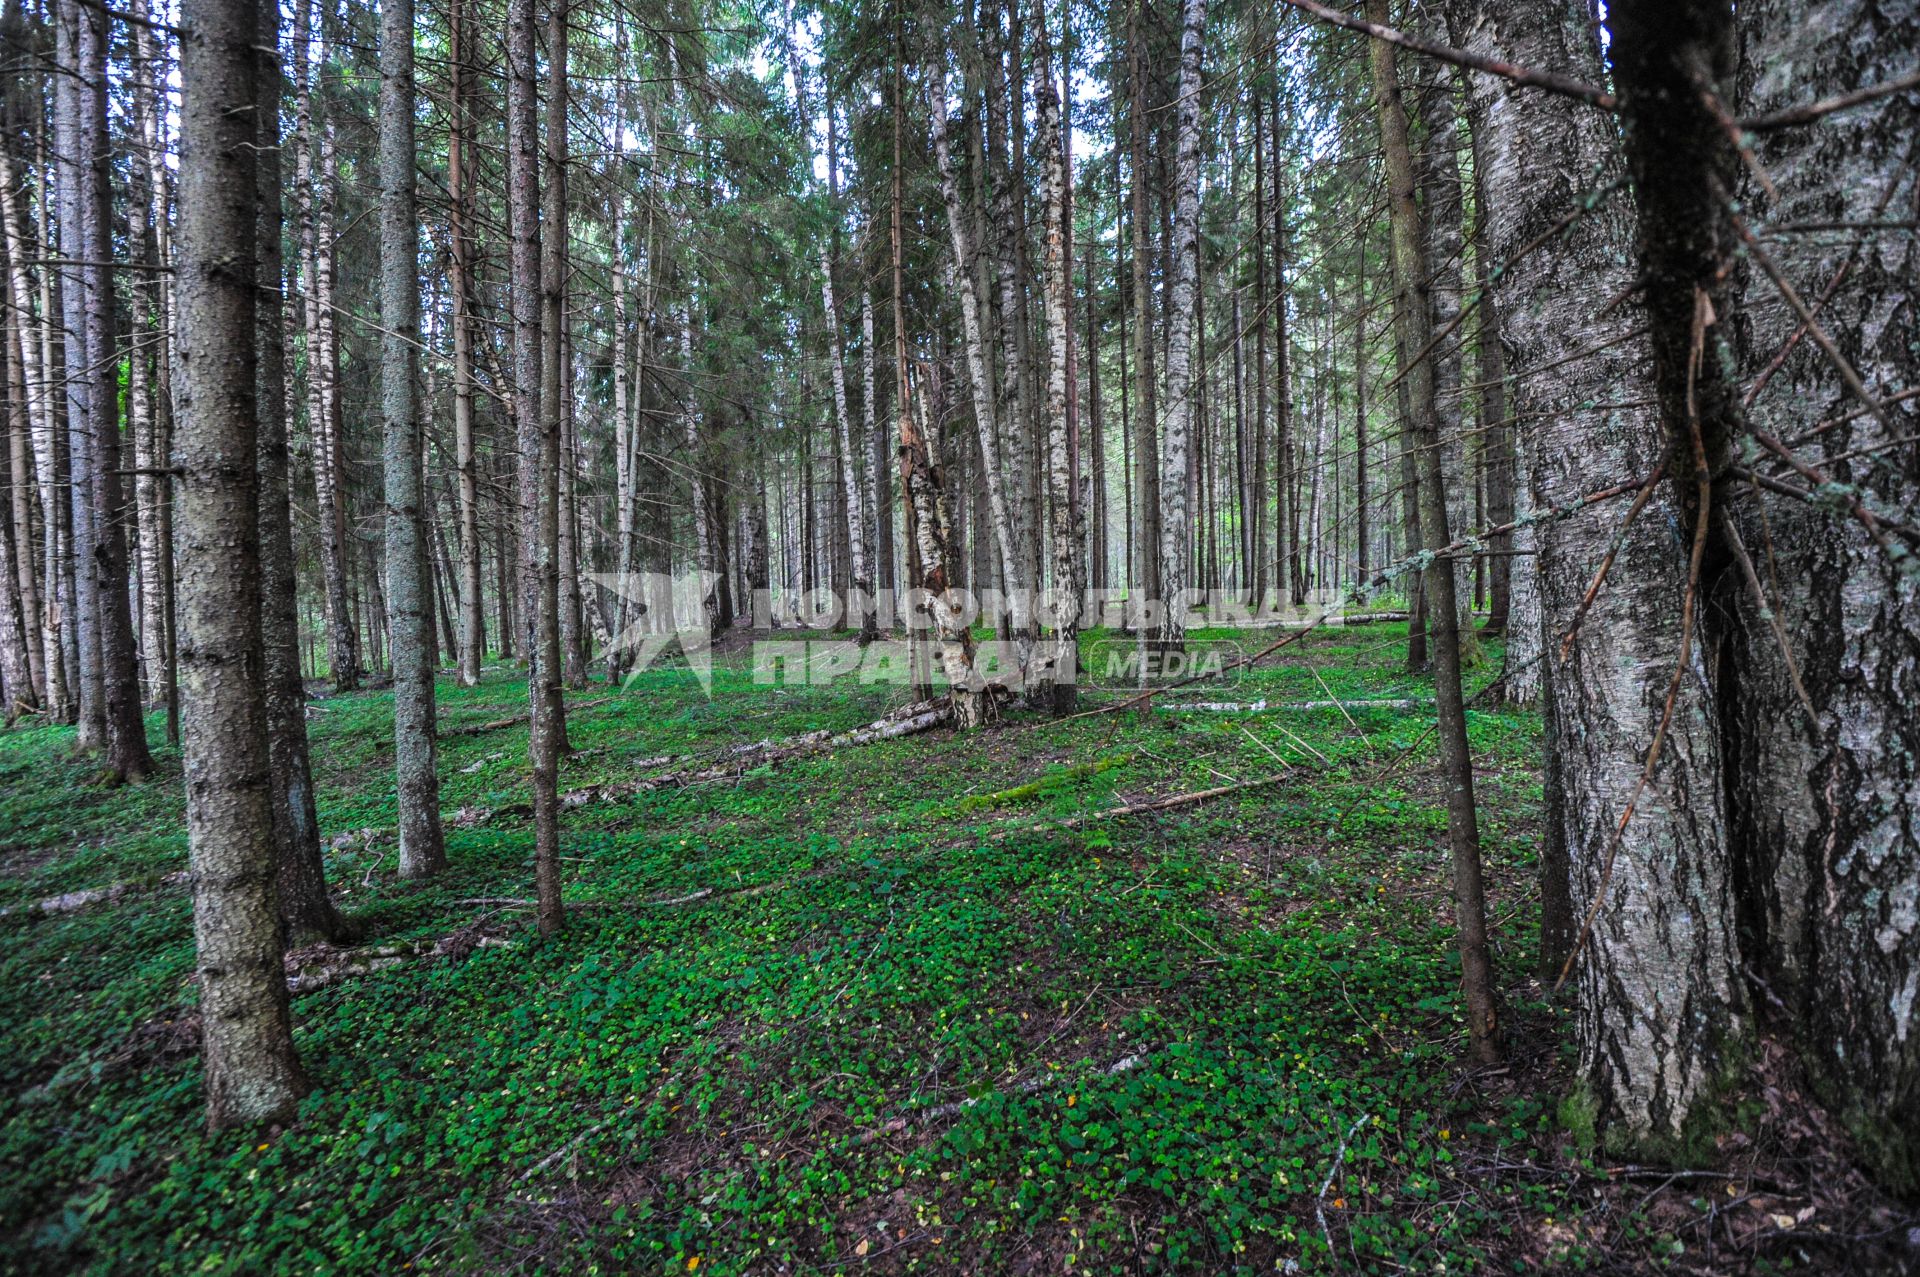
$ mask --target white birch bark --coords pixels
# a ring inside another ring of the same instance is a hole
[[[1183,0],[1181,49],[1176,114],[1173,239],[1171,247],[1173,278],[1167,325],[1165,427],[1160,458],[1166,479],[1161,488],[1161,583],[1166,611],[1159,638],[1174,647],[1184,642],[1184,599],[1188,582],[1188,548],[1192,533],[1187,486],[1194,418],[1192,358],[1195,332],[1195,296],[1198,268],[1200,104],[1207,0]]]

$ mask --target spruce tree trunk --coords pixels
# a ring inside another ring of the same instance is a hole
[[[539,927],[543,935],[556,935],[564,926],[558,854],[557,744],[552,712],[558,695],[557,633],[551,645],[543,639],[550,624],[557,631],[556,600],[544,587],[549,575],[541,558],[542,545],[551,553],[552,540],[543,540],[551,505],[544,443],[543,286],[539,192],[539,152],[536,32],[533,0],[509,0],[507,11],[507,170],[514,369],[514,409],[518,435],[517,510],[519,582],[523,628],[518,641],[528,660],[529,746],[535,821],[535,872]]]
[[[1373,39],[1370,49],[1375,96],[1379,113],[1391,233],[1395,323],[1404,356],[1415,362],[1401,363],[1410,398],[1410,443],[1419,450],[1421,523],[1428,551],[1442,551],[1449,541],[1434,363],[1423,355],[1433,338],[1429,264],[1425,259],[1421,215],[1415,200],[1415,175],[1393,45]],[[1460,649],[1454,559],[1443,555],[1433,558],[1425,572],[1434,632],[1437,733],[1447,786],[1448,836],[1453,865],[1455,908],[1471,1059],[1480,1064],[1498,1059],[1500,1047],[1488,946],[1473,779],[1460,677]],[[1368,0],[1367,17],[1377,25],[1387,26],[1386,0]]]
[[[0,479],[8,490],[8,516],[0,529],[0,707],[7,725],[38,706],[31,660],[31,626],[22,622],[32,611],[22,597],[19,563],[32,561],[31,522],[21,518],[28,505],[23,499],[24,481],[14,478],[23,472],[26,454],[25,383],[19,367],[15,317],[9,315],[0,325],[0,384],[5,387],[6,411],[0,429],[5,434],[5,454],[0,460]]]
[[[190,862],[208,1120],[213,1128],[290,1120],[307,1085],[293,1047],[274,879],[273,816],[261,651],[256,450],[257,386],[256,122],[261,6],[251,0],[183,0],[181,71],[183,91],[177,272],[179,431],[174,455],[180,469],[181,683]]]
[[[131,514],[122,472],[119,371],[112,262],[115,255],[110,190],[112,151],[108,128],[108,63],[109,19],[103,8],[79,7],[77,55],[83,87],[78,90],[85,171],[80,192],[85,283],[85,338],[92,447],[91,497],[95,532],[90,566],[98,608],[100,670],[110,769],[122,781],[144,779],[153,768],[146,738],[129,588],[128,525]]]
[[[305,715],[306,697],[299,660],[298,597],[292,527],[285,334],[288,330],[278,293],[263,290],[256,311],[261,317],[256,380],[262,675],[279,911],[289,943],[342,939],[349,929],[331,901],[325,877]],[[279,154],[282,69],[278,53],[279,15],[275,6],[262,5],[255,51],[259,154],[270,158]],[[282,171],[276,160],[257,163],[256,245],[260,280],[284,280]]]
[[[449,280],[453,311],[453,401],[458,499],[460,618],[458,654],[459,682],[468,688],[478,683],[486,643],[481,571],[481,537],[479,521],[478,465],[474,429],[474,337],[471,221],[473,217],[471,181],[472,77],[467,62],[473,33],[465,0],[452,0],[449,21],[449,60],[453,117],[449,129],[448,183],[449,193]]]
[[[23,365],[21,335],[30,313],[10,312],[0,330],[0,364],[4,364],[6,396],[6,450],[5,475],[9,498],[5,534],[5,556],[0,556],[0,595],[0,672],[0,681],[4,681],[6,722],[12,723],[20,713],[37,709],[43,701],[44,671],[40,665],[38,626],[39,607],[34,558],[32,495],[35,485],[32,465],[27,383]]]
[[[393,685],[399,871],[403,878],[422,878],[441,871],[447,864],[440,818],[434,688],[435,647],[426,573],[425,521],[421,477],[418,354],[420,331],[415,139],[414,8],[412,0],[381,0],[379,112],[381,384],[388,629]]]
[[[1498,299],[1494,290],[1488,228],[1490,201],[1482,139],[1486,129],[1484,115],[1472,120],[1475,196],[1474,257],[1475,263],[1476,327],[1479,453],[1486,494],[1485,525],[1504,528],[1516,519],[1514,428],[1508,421],[1507,370]],[[1482,631],[1489,636],[1505,636],[1511,613],[1511,583],[1515,544],[1511,531],[1488,537],[1488,617]]]
[[[542,368],[541,414],[537,422],[541,491],[534,559],[537,567],[530,586],[538,605],[530,610],[537,623],[536,641],[541,645],[544,675],[540,687],[546,699],[546,726],[557,759],[568,751],[562,690],[566,679],[566,650],[562,633],[561,581],[570,569],[561,565],[561,472],[572,388],[568,375],[567,308],[569,257],[566,227],[569,86],[568,81],[569,4],[564,0],[553,0],[547,14],[546,116],[540,196],[541,210],[540,264]]]

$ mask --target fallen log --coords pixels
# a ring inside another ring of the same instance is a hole
[[[479,932],[477,924],[470,924],[433,940],[390,944],[343,950],[324,945],[286,955],[288,993],[296,995],[317,991],[350,978],[398,966],[410,960],[425,958],[463,959],[477,949],[511,947],[509,940]]]
[[[1270,710],[1306,711],[1387,709],[1409,711],[1431,706],[1433,701],[1407,698],[1354,700],[1324,700],[1293,702],[1270,702],[1263,699],[1253,702],[1203,702],[1165,703],[1160,707],[1167,712],[1199,712],[1254,713]]]
[[[942,696],[931,700],[915,702],[856,729],[838,732],[823,728],[777,741],[765,740],[729,747],[721,762],[706,767],[670,772],[633,781],[587,786],[561,794],[561,807],[570,809],[594,803],[622,801],[643,793],[737,779],[752,771],[831,750],[864,745],[920,733],[948,723],[952,714],[949,698]]]
[[[1167,798],[1138,803],[1131,803],[1085,815],[1033,826],[1034,831],[1062,827],[1073,828],[1100,820],[1123,818],[1192,806],[1231,794],[1270,786],[1289,778],[1286,772],[1246,781],[1172,796]]]
[[[114,902],[126,896],[160,887],[184,884],[189,876],[185,871],[176,871],[153,881],[121,881],[102,887],[77,890],[14,906],[0,907],[0,918],[14,917],[31,918],[49,917],[78,912],[96,905]]]

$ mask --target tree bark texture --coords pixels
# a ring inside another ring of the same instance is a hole
[[[177,264],[180,527],[182,728],[203,1060],[210,1126],[216,1128],[290,1119],[306,1085],[292,1042],[275,887],[272,803],[261,654],[256,451],[257,379],[256,130],[259,6],[251,0],[186,0],[182,7],[181,212]]]
[[[396,789],[400,875],[409,879],[430,876],[447,866],[439,809],[434,681],[436,648],[429,605],[420,448],[419,373],[419,230],[416,217],[413,0],[381,0],[379,175],[380,180],[381,376],[385,558],[394,712]]]

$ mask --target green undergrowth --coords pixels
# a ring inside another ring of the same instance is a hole
[[[1426,712],[1371,708],[1045,719],[1017,710],[974,738],[939,732],[804,757],[739,778],[570,809],[563,820],[569,930],[543,945],[515,900],[532,895],[523,723],[443,742],[443,805],[503,813],[446,831],[453,870],[424,885],[395,877],[389,696],[373,692],[322,697],[310,717],[330,880],[371,944],[432,939],[466,927],[505,943],[376,970],[294,998],[297,1046],[315,1087],[290,1130],[208,1136],[201,1125],[188,905],[179,753],[160,749],[157,780],[117,789],[92,785],[63,728],[0,734],[0,906],[124,882],[123,896],[68,915],[0,920],[1,1262],[8,1271],[390,1272],[412,1269],[645,1272],[1146,1271],[1464,1270],[1497,1245],[1510,1192],[1458,1172],[1456,1149],[1533,1141],[1551,1124],[1552,1098],[1477,1104],[1454,1086],[1463,1039],[1441,805]],[[909,699],[898,686],[761,684],[744,653],[719,660],[710,699],[682,667],[575,693],[563,789],[642,776],[638,761],[670,756],[706,766],[731,745],[866,722]],[[1498,959],[1514,983],[1530,950],[1536,719],[1478,708],[1471,712]],[[1323,631],[1235,681],[1176,694],[1239,701],[1430,699],[1431,681],[1403,672],[1403,625]],[[491,667],[478,688],[440,687],[443,726],[481,724],[524,710],[524,684],[510,667]],[[1102,821],[1104,809],[1282,774],[1283,781],[1140,820]],[[1268,633],[1199,635],[1253,650]],[[1093,686],[1084,704],[1112,703],[1125,689]]]

